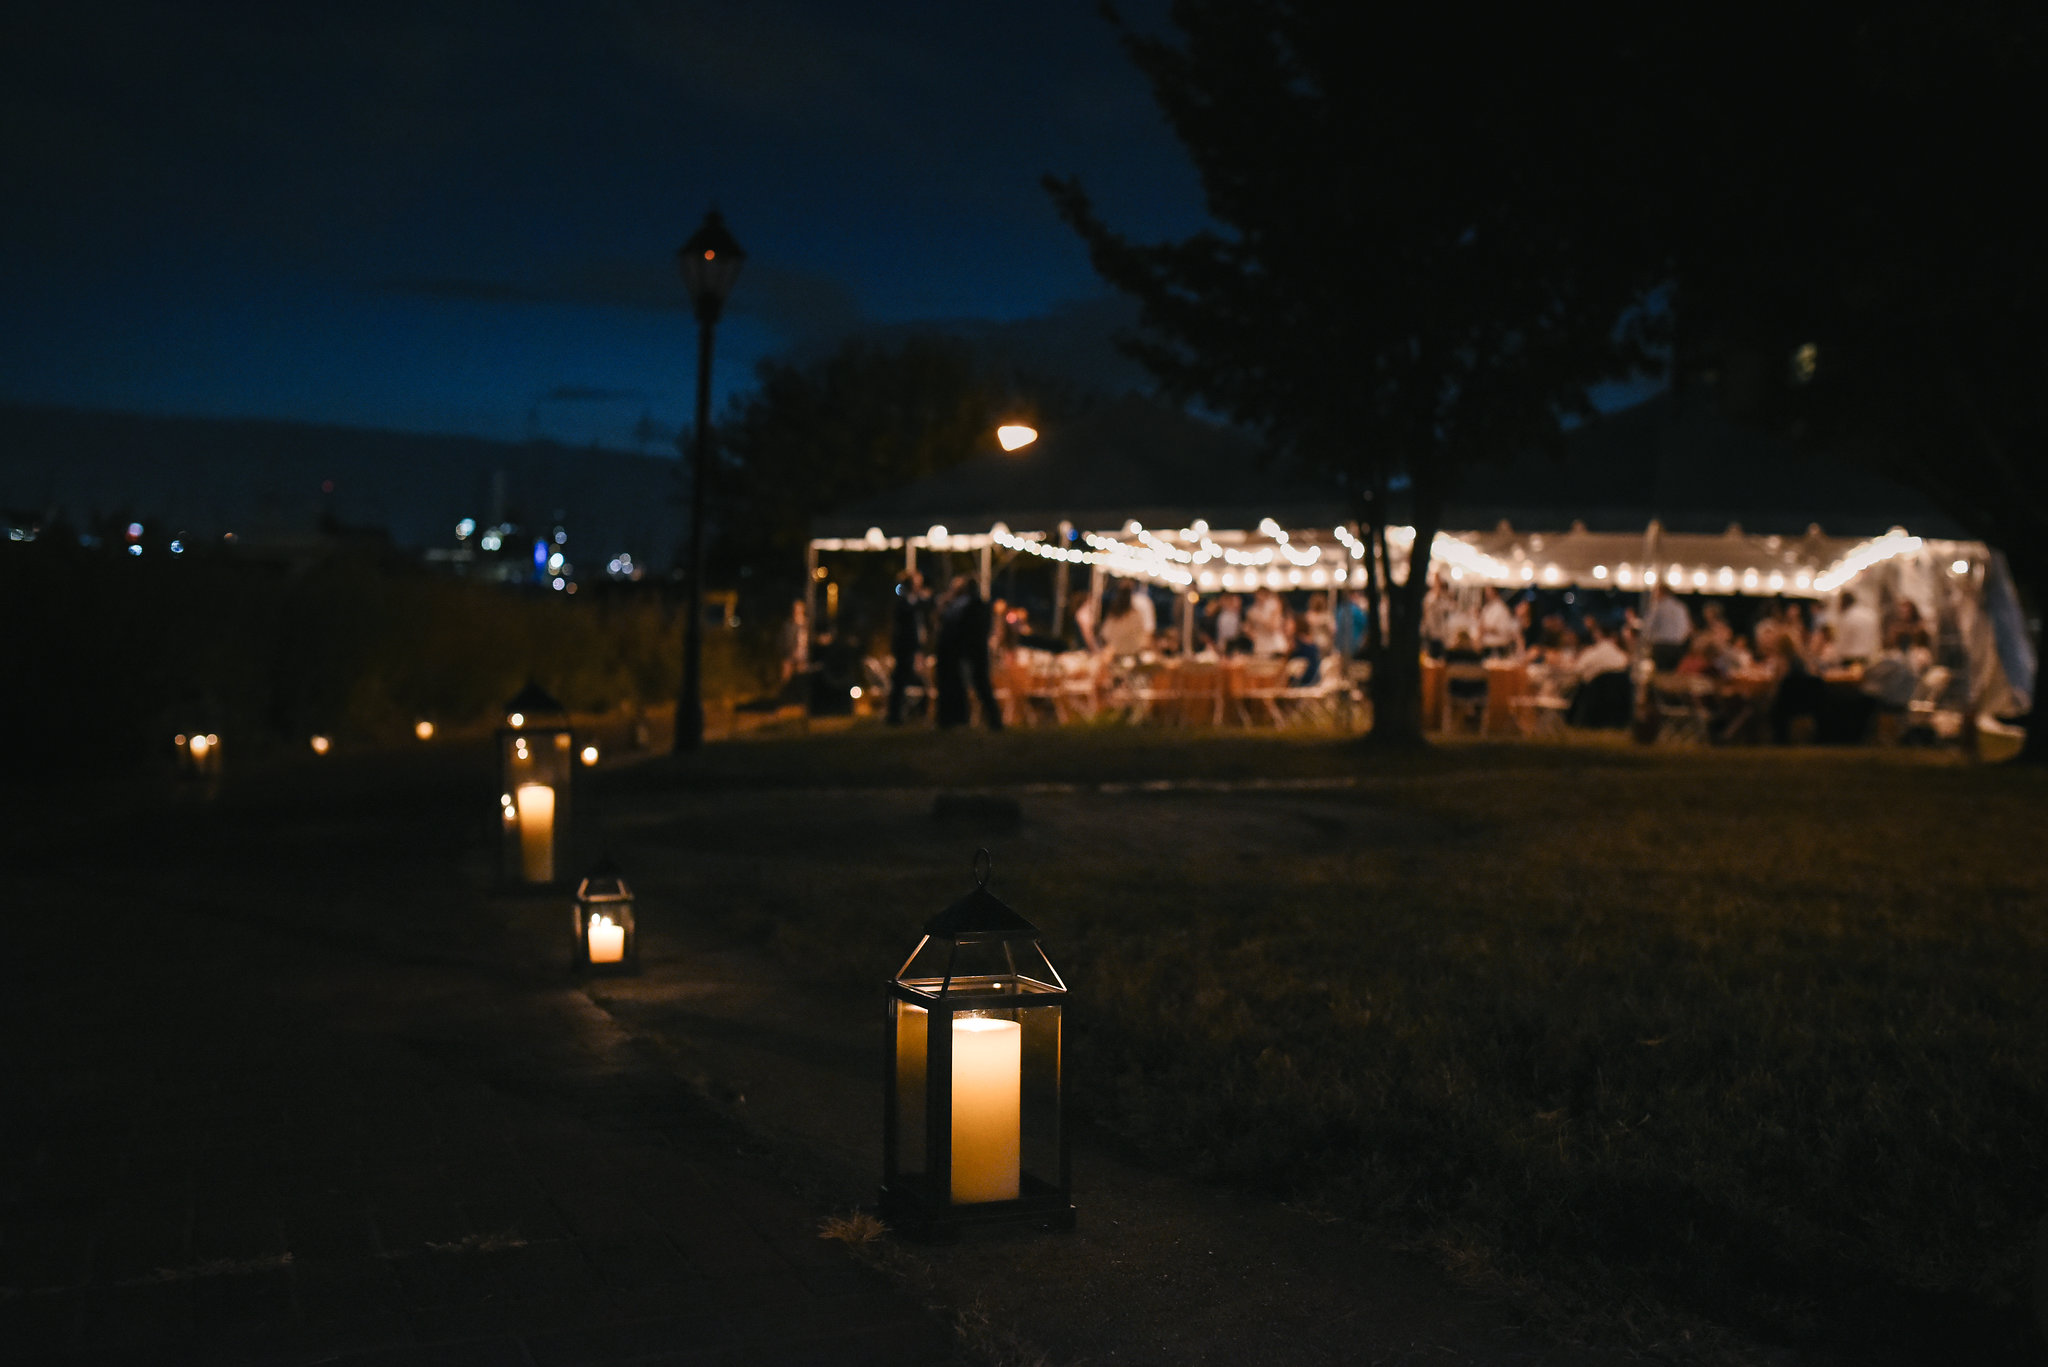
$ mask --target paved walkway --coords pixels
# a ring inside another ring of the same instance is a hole
[[[400,1363],[939,1363],[952,1359],[953,1333],[903,1291],[816,1234],[822,1212],[781,1177],[757,1147],[583,995],[546,971],[508,972],[489,920],[537,917],[535,906],[491,904],[462,887],[474,870],[438,868],[440,791],[429,782],[409,805],[367,811],[342,792],[329,812],[316,799],[166,819],[164,830],[127,832],[90,860],[60,827],[9,844],[0,894],[10,948],[0,964],[0,1355],[12,1361]]]

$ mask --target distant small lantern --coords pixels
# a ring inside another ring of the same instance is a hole
[[[505,724],[497,731],[501,760],[502,867],[508,883],[549,884],[556,882],[563,832],[568,825],[573,754],[569,719],[563,705],[532,683],[506,705]]]
[[[976,853],[976,888],[928,922],[921,942],[888,986],[887,1081],[884,1102],[883,1218],[914,1237],[945,1238],[968,1227],[1011,1222],[1071,1229],[1070,1160],[1064,1113],[1063,1029],[1066,988],[1039,946],[1039,930],[987,891],[988,857],[986,850]]]
[[[180,733],[174,738],[179,772],[185,777],[210,783],[218,780],[221,769],[221,742],[217,733],[195,732],[190,734]]]
[[[577,970],[637,971],[638,951],[634,895],[616,867],[608,862],[595,869],[579,883],[572,911],[574,942],[572,962]]]

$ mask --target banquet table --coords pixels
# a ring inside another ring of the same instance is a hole
[[[1527,665],[1515,660],[1491,660],[1486,662],[1487,695],[1481,730],[1484,735],[1517,734],[1519,727],[1515,712],[1515,701],[1528,691],[1529,679]]]

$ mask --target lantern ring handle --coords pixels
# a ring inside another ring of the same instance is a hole
[[[973,857],[972,866],[978,889],[985,889],[990,877],[992,866],[992,860],[990,852],[985,846],[977,849]]]

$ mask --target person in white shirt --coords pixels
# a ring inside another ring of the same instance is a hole
[[[1133,607],[1140,615],[1148,640],[1157,634],[1157,618],[1156,603],[1151,594],[1149,586],[1141,582],[1132,581],[1132,599]]]
[[[1602,674],[1625,670],[1629,667],[1629,657],[1598,624],[1589,622],[1588,628],[1593,634],[1593,641],[1576,655],[1574,671],[1581,681],[1588,681]]]
[[[1693,628],[1691,617],[1684,604],[1661,582],[1654,588],[1653,599],[1644,627],[1644,636],[1650,648],[1652,658],[1659,671],[1674,670],[1685,652],[1685,647]]]
[[[1835,643],[1841,660],[1846,663],[1868,661],[1876,658],[1881,648],[1881,625],[1879,615],[1874,606],[1859,601],[1853,593],[1844,592],[1841,599],[1840,611],[1835,624]]]
[[[1251,637],[1254,654],[1261,656],[1284,656],[1293,648],[1288,626],[1288,615],[1277,593],[1270,589],[1262,588],[1257,593],[1245,619],[1246,630]]]
[[[1440,575],[1432,577],[1426,589],[1421,607],[1420,622],[1420,634],[1423,647],[1428,654],[1441,659],[1452,636],[1449,619],[1452,611],[1453,600]]]
[[[1214,618],[1215,645],[1219,653],[1228,653],[1231,646],[1238,638],[1242,629],[1242,613],[1240,600],[1236,594],[1225,594],[1219,599]]]
[[[1151,633],[1144,628],[1143,615],[1135,605],[1136,595],[1133,585],[1127,580],[1118,583],[1106,608],[1099,634],[1104,653],[1114,657],[1136,656],[1151,646]]]
[[[1488,586],[1484,591],[1484,599],[1478,622],[1478,639],[1482,652],[1491,658],[1519,653],[1523,644],[1514,614],[1501,599],[1500,592],[1496,587]]]

